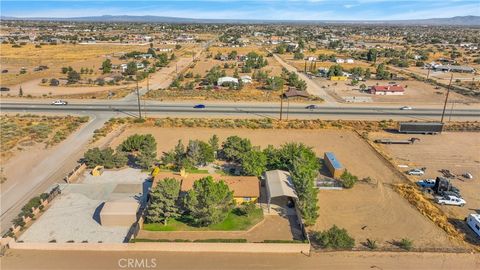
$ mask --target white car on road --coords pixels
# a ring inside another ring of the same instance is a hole
[[[419,169],[414,169],[410,170],[406,173],[409,175],[415,175],[419,176],[424,175],[425,172],[423,170]]]
[[[399,109],[401,110],[412,110],[413,108],[409,106],[404,106]]]
[[[439,204],[444,205],[452,205],[459,206],[463,207],[466,203],[467,202],[463,199],[452,195],[446,195],[448,196],[440,197],[436,197],[435,201]]]
[[[53,105],[68,105],[68,102],[63,100],[56,100],[51,103]]]

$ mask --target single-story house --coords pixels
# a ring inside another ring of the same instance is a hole
[[[338,58],[334,61],[337,63],[345,63],[345,60],[341,58]]]
[[[380,86],[376,85],[378,86],[372,86],[370,89],[370,93],[376,95],[403,95],[405,91],[403,87],[399,85],[394,85]]]
[[[434,65],[433,67],[436,71],[453,72],[470,73],[474,73],[475,71],[475,69],[471,67],[465,66],[447,65]]]
[[[313,56],[309,56],[309,58],[308,56],[306,60],[309,61],[317,61],[317,58]]]
[[[349,58],[344,61],[347,63],[354,63],[354,60],[350,58]]]
[[[233,77],[228,77],[228,76],[226,77],[222,77],[217,80],[217,85],[221,86],[225,84],[231,84],[229,83],[237,84],[239,83],[238,79]]]
[[[127,69],[127,65],[128,64],[124,63],[119,66],[119,67],[121,71],[121,72],[125,72]]]
[[[257,177],[251,176],[226,176],[215,174],[189,174],[183,177],[178,174],[161,172],[155,176],[154,183],[153,185],[155,186],[157,181],[160,181],[165,178],[174,178],[181,182],[181,193],[184,194],[190,190],[193,186],[195,181],[208,176],[212,176],[213,179],[217,181],[222,180],[228,185],[231,191],[233,191],[234,199],[238,205],[244,202],[252,202],[256,203],[260,196],[260,183]]]
[[[283,98],[299,97],[308,98],[311,96],[305,91],[302,91],[298,90],[294,87],[289,87],[288,91],[283,94]]]

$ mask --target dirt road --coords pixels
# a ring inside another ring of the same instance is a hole
[[[58,269],[165,269],[173,270],[178,269],[223,269],[307,269],[335,269],[339,270],[374,269],[380,270],[395,269],[407,270],[412,269],[427,269],[444,270],[458,269],[467,270],[480,268],[480,254],[408,253],[399,252],[395,253],[373,252],[347,252],[313,253],[311,257],[299,254],[239,254],[217,253],[185,253],[153,252],[95,252],[85,251],[81,252],[75,251],[25,251],[17,250],[8,252],[1,260],[2,269],[12,270],[17,269],[47,269],[51,270]],[[128,259],[143,263],[143,267],[128,267]]]
[[[278,55],[274,54],[273,53],[274,58],[285,68],[289,71],[292,72],[296,72],[298,75],[300,79],[304,80],[307,84],[307,92],[308,92],[313,95],[317,96],[325,100],[325,103],[333,103],[331,104],[337,103],[337,101],[329,95],[326,92],[326,91],[319,86],[305,75],[305,74],[298,72],[296,68],[290,65],[281,59]]]

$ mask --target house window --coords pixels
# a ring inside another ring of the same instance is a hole
[[[244,197],[243,200],[247,202],[251,201],[251,197]]]
[[[476,224],[475,223],[475,228],[480,231],[480,226],[479,226]]]

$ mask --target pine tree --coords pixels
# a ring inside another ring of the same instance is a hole
[[[169,218],[178,218],[180,215],[180,211],[178,205],[178,201],[180,190],[180,182],[173,178],[166,178],[161,181],[159,181],[155,187],[150,193],[150,204],[147,211],[147,222],[152,223],[156,223],[163,222],[166,227]]]

